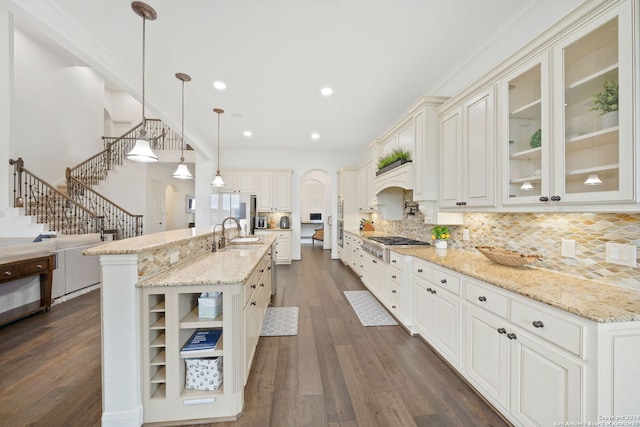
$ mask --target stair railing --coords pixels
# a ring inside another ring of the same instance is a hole
[[[74,200],[85,206],[92,211],[104,217],[104,233],[113,235],[116,240],[142,235],[143,229],[143,215],[136,215],[129,212],[124,209],[72,176],[67,176],[67,194]]]
[[[48,224],[50,231],[55,231],[64,234],[76,234],[99,233],[103,237],[104,223],[104,218],[86,208],[25,168],[21,157],[16,160],[10,159],[9,163],[14,166],[14,207],[24,208],[26,216],[35,216],[37,223]]]

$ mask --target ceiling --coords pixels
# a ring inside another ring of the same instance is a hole
[[[438,92],[438,83],[485,44],[501,25],[536,0],[186,0],[147,0],[157,13],[157,20],[146,22],[146,102],[148,109],[173,125],[180,125],[180,83],[174,76],[176,72],[188,73],[193,80],[185,84],[185,130],[187,142],[208,154],[215,149],[217,127],[214,106],[226,110],[221,119],[221,149],[349,153],[360,152],[394,124],[418,97],[425,94],[452,95]],[[129,0],[33,0],[28,6],[17,1],[9,2],[19,12],[17,16],[36,27],[119,87],[140,99],[142,76],[142,19],[132,11]],[[228,87],[223,91],[213,89],[212,82],[222,80]],[[333,88],[334,94],[326,98],[319,92],[325,85]],[[321,136],[316,141],[310,137],[315,131]],[[243,136],[245,129],[253,132],[251,137]]]

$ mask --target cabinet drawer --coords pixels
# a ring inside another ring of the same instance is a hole
[[[256,290],[259,284],[261,276],[262,276],[256,268],[251,274],[246,282],[244,288],[243,286],[244,306],[245,306],[252,296]]]
[[[391,282],[394,283],[400,284],[402,280],[402,274],[400,271],[396,270],[393,268],[391,268],[389,273],[390,275]]]
[[[399,303],[401,301],[402,291],[401,285],[392,281],[390,284],[390,289],[391,301],[394,301]]]
[[[401,319],[402,317],[402,308],[400,302],[397,301],[393,299],[389,301],[388,308],[392,315],[396,317],[397,319]]]
[[[402,255],[399,254],[392,251],[390,253],[389,259],[390,265],[391,267],[399,270],[402,271]]]
[[[433,271],[433,283],[455,294],[456,295],[460,295],[460,277],[452,275],[444,271],[434,268]]]
[[[417,277],[422,278],[430,282],[433,276],[433,269],[430,265],[423,261],[414,258],[413,263],[413,268],[412,266],[413,274]]]
[[[573,323],[567,320],[556,317],[545,311],[523,304],[517,301],[511,301],[511,321],[515,324],[579,356],[582,356],[582,338],[583,334],[581,325]]]
[[[466,283],[466,300],[499,316],[506,319],[508,311],[508,301],[507,297],[485,287],[467,280]]]
[[[19,277],[24,275],[28,275],[36,273],[43,273],[47,272],[48,268],[49,262],[47,258],[43,259],[37,260],[16,265],[7,266],[1,269],[0,270],[0,279],[10,279],[13,277]]]

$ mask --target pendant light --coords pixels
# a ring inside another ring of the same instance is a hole
[[[599,177],[597,174],[590,174],[583,184],[587,185],[594,186],[603,184],[603,182]]]
[[[220,173],[220,114],[224,113],[224,109],[216,108],[212,110],[218,115],[218,134],[217,161],[218,163],[217,168],[216,175],[211,185],[217,187],[221,187],[225,186],[225,184]]]
[[[521,190],[525,190],[526,191],[531,190],[534,188],[530,181],[525,181],[520,188]]]
[[[143,2],[135,1],[130,4],[136,14],[143,18],[142,56],[142,125],[140,131],[133,148],[127,155],[127,159],[140,162],[157,162],[158,158],[153,152],[151,148],[150,142],[146,135],[145,102],[145,34],[146,20],[155,20],[157,15],[154,9]]]
[[[184,161],[184,144],[185,146],[184,137],[184,83],[192,80],[189,75],[182,73],[175,73],[176,78],[182,82],[182,107],[181,126],[182,130],[181,141],[181,152],[180,163],[177,168],[173,175],[174,178],[183,179],[193,179],[193,177]]]

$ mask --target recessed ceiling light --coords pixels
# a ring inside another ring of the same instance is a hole
[[[332,95],[333,91],[334,90],[330,87],[323,87],[321,90],[321,94],[324,96],[328,97],[328,96]]]
[[[243,134],[245,137],[249,137],[252,136],[252,132],[248,130],[245,130],[243,133]]]
[[[312,133],[311,136],[312,139],[316,140],[320,138],[320,135],[317,133]]]
[[[218,89],[219,90],[224,90],[226,89],[226,85],[224,82],[220,81],[215,81],[213,84],[214,88]]]

